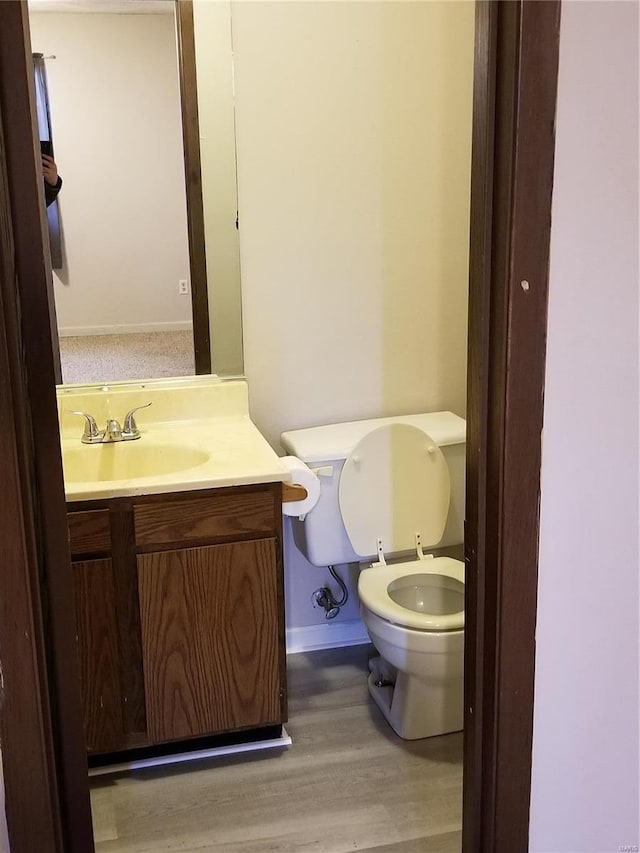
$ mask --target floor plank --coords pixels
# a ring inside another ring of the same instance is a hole
[[[268,853],[372,851],[387,853],[460,853],[461,841],[462,734],[456,734],[407,743],[396,736],[369,697],[366,685],[370,647],[357,647],[294,655],[288,658],[290,715],[287,728],[294,745],[285,750],[244,755],[92,779],[92,795],[97,853],[159,853],[163,851],[239,853]]]

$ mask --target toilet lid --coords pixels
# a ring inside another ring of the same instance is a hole
[[[448,466],[440,449],[426,432],[416,427],[399,422],[376,428],[358,442],[346,460],[341,473],[338,492],[339,503],[345,528],[355,552],[363,559],[377,554],[377,540],[382,538],[384,553],[402,552],[415,549],[416,533],[420,533],[423,547],[433,547],[442,539],[447,519],[450,497],[450,480]]]

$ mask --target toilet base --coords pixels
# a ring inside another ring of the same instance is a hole
[[[369,692],[382,713],[396,733],[402,738],[408,740],[420,739],[463,730],[463,679],[457,679],[437,684],[428,684],[413,676],[396,670],[382,658],[374,658],[370,663],[371,672],[368,678]],[[392,672],[395,676],[395,683],[389,683],[389,676]]]

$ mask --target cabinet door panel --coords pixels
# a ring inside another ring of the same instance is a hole
[[[158,742],[280,722],[280,635],[277,566],[274,538],[246,542],[138,555],[138,572],[148,730],[151,742]]]
[[[117,626],[112,564],[110,559],[77,562],[73,564],[75,587],[77,637],[81,675],[81,686],[86,744],[89,752],[105,752],[120,748],[123,741],[122,707],[119,674]]]

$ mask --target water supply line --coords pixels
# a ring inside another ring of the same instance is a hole
[[[316,589],[312,595],[312,601],[315,606],[324,608],[325,612],[325,618],[328,620],[335,618],[340,611],[341,607],[345,605],[348,600],[349,595],[348,590],[344,582],[334,567],[331,564],[328,568],[329,572],[338,584],[342,593],[341,599],[337,600],[334,596],[330,588],[326,586]]]

